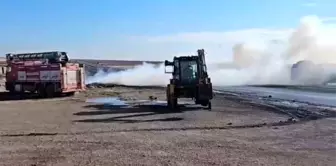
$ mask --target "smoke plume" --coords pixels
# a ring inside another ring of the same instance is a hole
[[[302,60],[310,60],[317,64],[326,63],[336,63],[336,26],[332,24],[325,24],[322,20],[315,16],[308,16],[301,19],[299,26],[288,34],[289,38],[280,40],[276,37],[272,38],[271,33],[264,33],[268,35],[266,40],[261,43],[264,47],[260,48],[256,48],[249,43],[239,42],[235,44],[232,49],[232,62],[209,59],[209,56],[206,55],[206,60],[213,63],[207,63],[208,67],[208,72],[212,80],[214,86],[244,85],[247,84],[290,84],[290,68],[292,64]],[[155,67],[149,64],[144,64],[131,69],[120,72],[113,72],[109,73],[99,72],[95,75],[88,78],[87,83],[112,83],[128,85],[151,86],[165,86],[169,81],[171,74],[164,74],[164,66]],[[205,50],[210,53],[211,50]],[[261,42],[259,40],[255,42]]]

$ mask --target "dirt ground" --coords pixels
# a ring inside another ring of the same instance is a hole
[[[73,97],[37,100],[32,99],[24,100],[13,100],[1,101],[0,115],[0,165],[14,166],[19,165],[53,165],[57,166],[84,165],[231,165],[327,165],[336,165],[336,151],[335,138],[336,124],[335,118],[327,118],[297,123],[292,123],[289,116],[279,113],[272,109],[244,103],[236,97],[229,95],[216,95],[213,101],[213,109],[210,111],[197,106],[186,104],[181,105],[180,112],[170,112],[158,101],[165,100],[165,95],[163,89],[140,89],[120,87],[100,88],[90,89],[84,93],[77,94]],[[128,101],[130,106],[125,108],[105,104],[85,102],[87,98],[108,97],[116,96]],[[138,104],[136,100],[148,100],[149,96],[157,96],[156,104],[150,105]]]

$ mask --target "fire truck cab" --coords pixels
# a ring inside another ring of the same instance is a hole
[[[85,90],[85,84],[84,65],[77,63],[69,63],[69,59],[67,53],[58,51],[54,51],[52,52],[22,53],[18,54],[6,54],[7,67],[6,76],[6,90],[13,93],[24,93],[22,92],[38,93],[42,97],[51,97],[56,96],[60,94],[66,94],[71,95],[78,91],[82,91]]]

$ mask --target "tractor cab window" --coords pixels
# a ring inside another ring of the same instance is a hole
[[[197,62],[195,61],[182,61],[180,62],[181,72],[181,82],[192,82],[197,81]]]
[[[69,60],[69,59],[66,52],[60,52],[60,60],[66,62],[70,61]]]

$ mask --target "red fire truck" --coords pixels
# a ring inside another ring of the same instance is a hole
[[[51,52],[24,53],[18,54],[6,54],[7,67],[6,76],[6,88],[9,92],[16,93],[28,92],[33,93],[38,93],[42,97],[51,97],[56,96],[62,94],[72,95],[76,92],[85,90],[85,78],[84,65],[77,63],[70,63],[66,52],[55,51]]]

